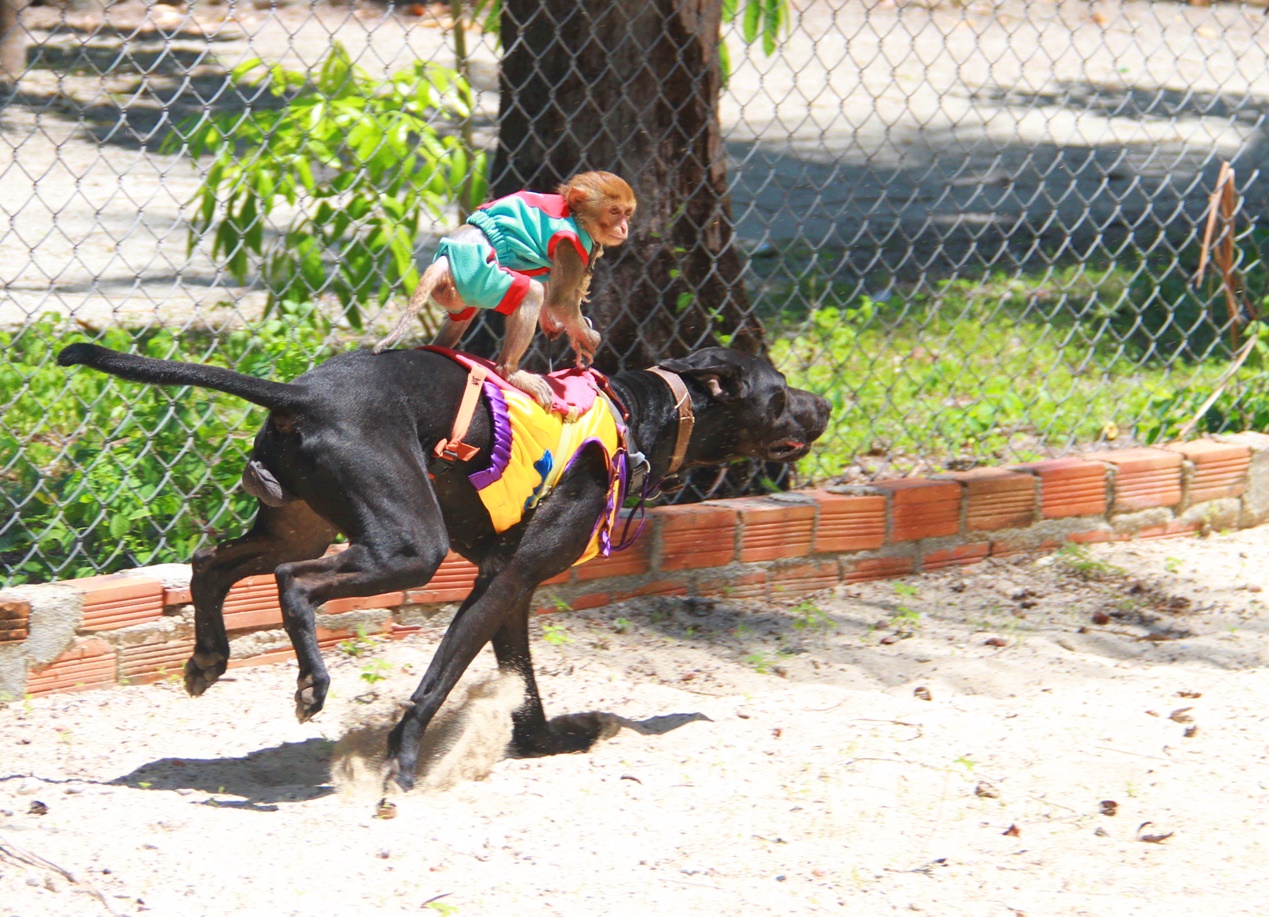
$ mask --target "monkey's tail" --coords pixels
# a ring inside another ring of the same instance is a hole
[[[160,385],[190,385],[214,390],[239,397],[257,405],[273,410],[297,409],[306,404],[303,387],[260,379],[220,367],[151,358],[124,353],[89,343],[70,344],[59,352],[57,359],[60,366],[83,365],[127,380]]]
[[[448,260],[443,256],[436,259],[424,272],[408,303],[406,310],[390,333],[374,345],[373,352],[377,354],[392,346],[407,334],[419,313],[426,305],[433,292],[448,270]]]

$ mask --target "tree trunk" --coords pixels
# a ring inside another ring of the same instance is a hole
[[[742,281],[743,263],[735,246],[718,112],[721,78],[718,54],[721,0],[617,0],[585,5],[572,0],[504,0],[501,24],[503,46],[499,143],[491,183],[494,197],[524,188],[549,191],[575,172],[593,169],[613,171],[631,183],[639,201],[630,239],[598,262],[587,311],[605,338],[596,362],[603,369],[637,368],[711,344],[725,343],[753,352],[763,348],[763,329],[751,312]]]
[[[15,83],[26,68],[25,34],[19,24],[19,0],[0,0],[0,83]]]

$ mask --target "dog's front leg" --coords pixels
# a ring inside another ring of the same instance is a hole
[[[426,728],[474,658],[499,629],[509,609],[520,603],[528,605],[535,583],[505,571],[495,578],[480,577],[473,592],[456,614],[434,655],[424,676],[410,700],[410,706],[390,734],[388,744],[388,777],[405,790],[412,789],[417,775],[419,743]]]

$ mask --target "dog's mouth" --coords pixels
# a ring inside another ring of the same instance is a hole
[[[772,461],[787,462],[798,459],[806,455],[810,449],[810,443],[790,439],[767,446],[767,458]]]

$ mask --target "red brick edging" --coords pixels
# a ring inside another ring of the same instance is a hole
[[[1101,451],[1021,465],[687,505],[652,509],[641,541],[627,551],[577,567],[543,585],[538,594],[539,612],[591,608],[646,595],[705,595],[778,601],[859,580],[902,576],[1018,552],[1049,550],[1068,542],[1092,542],[1188,534],[1215,529],[1251,527],[1269,521],[1269,435],[1245,433],[1157,447]],[[169,564],[72,581],[0,590],[0,700],[115,684],[151,682],[178,675],[193,646],[187,565]],[[335,600],[319,609],[319,640],[325,648],[362,633],[398,636],[415,631],[426,617],[466,596],[476,571],[452,553],[427,587],[363,598]],[[270,663],[294,658],[283,630],[274,578],[260,575],[237,584],[225,604],[234,666]]]

